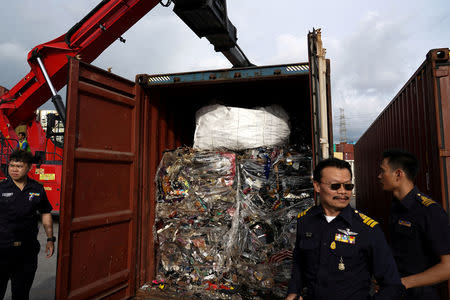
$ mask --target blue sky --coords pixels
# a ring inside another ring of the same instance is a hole
[[[344,109],[348,141],[356,141],[425,59],[426,53],[433,48],[450,47],[450,0],[412,1],[352,1],[348,0],[336,1],[325,0],[320,2],[291,0],[280,1],[258,0],[227,0],[229,18],[237,28],[239,45],[252,62],[257,65],[281,64],[307,61],[307,33],[314,28],[322,28],[322,39],[331,63],[332,95],[335,140],[339,139],[339,118],[340,108]],[[230,63],[219,53],[215,53],[207,40],[198,38],[173,12],[173,3],[168,9],[159,5],[125,33],[126,43],[115,42],[92,63],[102,68],[111,67],[113,72],[131,80],[136,74],[145,73],[150,74],[179,72],[230,67]],[[10,88],[29,71],[26,59],[28,51],[37,45],[46,42],[63,34],[101,1],[81,0],[76,1],[60,0],[19,0],[2,3],[0,33],[2,37],[0,44],[0,85]],[[52,104],[45,104],[46,107],[52,108]]]

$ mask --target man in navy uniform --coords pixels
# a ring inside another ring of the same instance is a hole
[[[53,224],[51,213],[52,207],[48,201],[43,185],[26,176],[31,167],[33,157],[30,151],[18,149],[11,154],[8,169],[9,177],[0,183],[0,299],[4,298],[8,282],[11,278],[12,300],[21,299],[19,300],[29,299],[29,294],[37,267],[37,258],[40,246],[37,240],[38,230],[38,210],[41,215],[42,221],[47,237],[46,252],[48,257],[52,257],[54,250]]]
[[[309,300],[361,300],[370,299],[371,279],[373,275],[380,285],[379,291],[371,299],[399,299],[403,291],[399,275],[392,255],[383,233],[377,222],[352,208],[349,204],[353,187],[351,167],[348,162],[334,158],[330,158],[319,162],[314,171],[313,176],[315,191],[320,194],[320,205],[311,208],[299,214],[297,225],[297,235],[293,258],[293,269],[286,300],[300,299]]]
[[[390,150],[383,153],[380,173],[378,177],[384,190],[392,192],[394,197],[392,205],[390,224],[390,236],[392,251],[398,267],[402,282],[407,289],[405,299],[410,300],[424,299],[429,300],[439,299],[438,291],[434,285],[440,282],[450,279],[450,236],[448,216],[440,205],[419,191],[414,184],[414,180],[418,171],[418,161],[412,154],[402,150]]]

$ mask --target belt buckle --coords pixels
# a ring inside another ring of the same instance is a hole
[[[13,246],[16,247],[20,246],[23,244],[19,241],[15,241],[17,242],[13,242]]]

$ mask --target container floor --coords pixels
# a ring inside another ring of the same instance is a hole
[[[187,297],[180,295],[175,295],[172,293],[164,291],[148,290],[140,289],[136,295],[135,300],[195,300],[214,300],[218,298],[209,298],[204,295],[195,297]],[[264,297],[258,296],[253,297],[254,300],[282,300],[286,297],[277,297],[273,295]],[[244,299],[239,296],[235,295],[232,299],[231,295],[228,299],[232,300],[237,299]],[[245,298],[248,299],[250,298]]]

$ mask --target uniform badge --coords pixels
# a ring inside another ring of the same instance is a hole
[[[411,222],[403,220],[399,220],[398,223],[400,225],[408,227],[411,227]]]
[[[5,197],[9,197],[13,196],[13,193],[11,192],[7,193],[2,193],[2,196]]]
[[[345,229],[337,229],[337,230],[346,235],[350,236],[354,236],[358,235],[358,233],[350,231],[350,230],[348,227],[347,229],[343,230]]]
[[[38,196],[41,194],[39,193],[34,193],[30,192],[29,195],[29,201],[33,201],[32,200],[34,196]]]
[[[330,246],[330,248],[334,250],[335,248],[336,250],[336,245],[335,241],[333,241]]]

